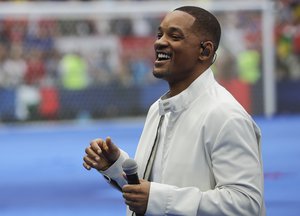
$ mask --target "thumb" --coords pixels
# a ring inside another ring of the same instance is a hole
[[[118,158],[120,154],[120,150],[119,149],[112,141],[110,137],[107,137],[105,143],[106,144],[104,149],[105,153],[109,154],[111,158],[112,157],[113,157],[112,159],[114,160]]]
[[[110,137],[107,137],[105,142],[106,146],[105,144],[104,149],[106,151],[113,151],[119,148],[112,142],[112,141]]]

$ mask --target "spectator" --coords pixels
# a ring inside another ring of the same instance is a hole
[[[84,58],[78,53],[74,53],[72,54],[65,54],[61,60],[59,64],[60,69],[59,74],[60,72],[60,77],[63,88],[70,90],[78,90],[85,89],[89,84],[89,80],[87,64]]]
[[[23,48],[21,44],[12,44],[10,51],[10,53],[9,58],[7,58],[3,65],[4,70],[7,74],[6,73],[5,85],[8,87],[17,88],[23,83],[24,75],[25,75],[27,66],[26,67],[26,62],[23,57]]]
[[[28,55],[27,65],[27,69],[25,75],[25,83],[29,85],[34,85],[39,86],[41,81],[42,81],[45,76],[45,65],[42,56],[42,51],[33,48],[29,51]]]
[[[4,44],[0,42],[0,89],[4,87],[5,87],[6,83],[6,77],[7,73],[4,67],[5,62],[6,58],[7,48]]]

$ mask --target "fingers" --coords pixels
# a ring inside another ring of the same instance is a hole
[[[146,211],[148,201],[149,193],[149,187],[150,183],[146,181],[143,181],[143,184],[135,185],[127,185],[123,186],[122,190],[123,192],[123,197],[125,201],[126,205],[128,205],[130,210],[135,211],[133,212],[144,214]]]
[[[129,206],[130,210],[135,211],[139,208],[140,208],[141,204],[140,201],[144,198],[140,195],[142,194],[128,193],[124,193],[123,191],[123,196],[125,204]]]
[[[94,168],[98,170],[105,170],[109,168],[119,157],[120,155],[120,151],[118,147],[112,142],[110,137],[107,137],[105,141],[99,138],[92,141],[91,140],[90,146],[85,149],[86,154],[83,159],[84,161],[83,165],[88,171],[92,168]]]
[[[94,169],[97,165],[97,162],[90,157],[91,156],[86,155],[83,159],[84,161],[83,166],[88,170],[89,170],[93,167]]]
[[[109,151],[108,153],[108,148],[106,142],[101,139],[97,139],[93,140],[90,144],[90,146],[93,152],[94,152],[93,157],[94,155],[95,160],[99,161],[102,158],[107,160],[108,159]],[[105,151],[105,155],[104,153]]]
[[[100,156],[99,155],[96,151],[95,153],[95,150],[91,147],[93,146],[90,146],[85,149],[85,153],[91,158],[95,159]]]
[[[91,142],[90,145],[93,151],[102,158],[105,157],[109,156],[112,152],[116,147],[112,142],[110,137],[106,138],[106,141],[105,141],[101,139],[96,139]]]
[[[129,193],[124,193],[123,191],[123,197],[125,200],[126,201],[131,202],[135,202],[139,201],[140,196],[141,197],[139,194]]]
[[[86,168],[84,169],[91,170],[91,166],[87,165],[84,161],[83,166]]]
[[[124,193],[139,193],[141,190],[141,186],[142,185],[138,184],[133,185],[127,184],[123,186],[122,191]]]
[[[102,152],[101,151],[100,145],[101,146],[103,142],[103,140],[99,139],[94,139],[90,144],[90,146],[85,149],[85,152],[86,154],[83,159],[84,161],[83,166],[88,170],[90,170],[92,168],[98,168],[99,164],[98,163],[100,162],[101,158],[101,153],[99,156],[98,152]]]
[[[144,184],[129,185],[129,184],[123,186],[122,190],[123,194],[123,196],[126,200],[131,201],[137,201],[141,199],[141,197],[148,197],[150,188],[150,183],[145,181],[144,180]],[[140,180],[142,180],[141,178]]]
[[[99,155],[100,154],[102,153],[102,149],[105,142],[101,139],[97,139],[93,140],[90,144],[90,146],[95,153]]]

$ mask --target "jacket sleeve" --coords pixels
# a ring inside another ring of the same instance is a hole
[[[104,171],[98,171],[102,174],[109,184],[120,191],[121,191],[121,189],[127,182],[125,178],[123,176],[123,172],[122,165],[124,161],[128,158],[129,158],[128,154],[122,150],[120,156],[114,164],[106,170]]]
[[[254,215],[258,216],[265,215],[263,197],[263,178],[262,165],[260,155],[260,135],[251,121],[240,118],[230,118],[227,122],[223,123],[210,147],[210,154],[212,166],[212,170],[216,183],[215,187],[207,191],[202,191],[196,187],[178,187],[165,184],[151,183],[150,192],[146,215],[160,215],[211,216],[215,215],[220,216],[224,215],[241,216],[252,216]],[[174,178],[180,178],[180,176],[174,176]]]

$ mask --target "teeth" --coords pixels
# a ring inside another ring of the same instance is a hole
[[[170,56],[166,54],[162,53],[159,53],[158,56],[159,59],[170,59]]]

